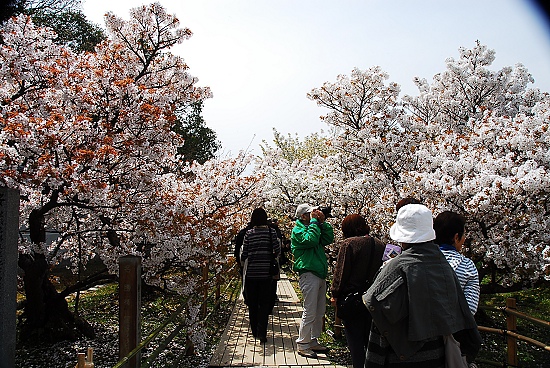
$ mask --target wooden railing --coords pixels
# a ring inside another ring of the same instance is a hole
[[[500,335],[506,338],[507,349],[506,362],[498,362],[480,358],[476,358],[476,362],[498,367],[519,367],[518,350],[518,341],[522,341],[539,348],[550,353],[550,346],[544,343],[530,337],[522,335],[517,333],[517,317],[526,320],[546,328],[550,327],[550,322],[533,317],[517,311],[516,306],[516,300],[513,298],[507,298],[506,307],[494,307],[480,306],[479,308],[485,310],[499,312],[506,314],[506,329],[499,329],[482,326],[478,326],[478,330],[481,332]],[[333,326],[331,333],[335,337],[341,337],[343,326],[339,318],[335,315]]]
[[[159,355],[168,345],[182,330],[184,326],[179,320],[181,314],[187,306],[185,299],[176,310],[169,316],[152,332],[144,339],[129,353],[116,364],[113,368],[121,368],[125,366],[145,348],[153,341],[171,324],[175,326],[171,333],[160,342],[155,350],[151,352],[144,362],[140,363],[140,368],[149,367]],[[202,290],[199,292],[202,294],[201,315],[201,321],[207,321],[219,306],[221,302],[221,285],[222,279],[218,273],[213,278],[209,278],[209,273],[208,264],[203,268],[202,275]],[[240,279],[234,277],[226,281],[224,293],[232,287],[231,299],[235,298],[235,290],[240,291],[237,284],[240,283]],[[80,353],[78,357],[79,361],[77,365],[78,368],[84,368],[94,367],[90,360],[84,360],[84,354]],[[223,269],[223,274],[227,275],[231,275],[235,265]],[[208,303],[214,299],[212,308],[208,312]]]
[[[534,339],[517,333],[517,317],[526,320],[546,328],[550,327],[550,322],[533,317],[517,311],[516,306],[516,299],[512,298],[508,298],[506,302],[506,307],[495,307],[479,306],[480,309],[491,311],[501,312],[506,315],[506,329],[499,329],[482,326],[478,326],[479,331],[493,334],[497,334],[505,337],[507,344],[507,354],[505,363],[486,360],[484,359],[476,359],[479,363],[483,363],[494,366],[505,367],[516,367],[519,365],[518,354],[518,341],[522,341],[542,349],[550,353],[550,346]]]

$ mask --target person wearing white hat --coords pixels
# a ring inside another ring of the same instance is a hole
[[[299,284],[303,297],[303,312],[297,341],[298,353],[303,356],[316,359],[318,352],[325,352],[329,349],[319,344],[318,339],[322,331],[324,317],[326,306],[326,278],[328,271],[328,263],[324,247],[334,241],[333,227],[325,219],[325,215],[319,209],[305,203],[298,206],[295,214],[297,219],[291,234],[291,250],[294,257],[294,271],[299,274]]]
[[[453,334],[460,338],[462,354],[475,355],[481,346],[481,339],[474,319],[454,272],[437,245],[433,241],[436,237],[433,227],[433,214],[427,207],[421,204],[407,204],[399,209],[395,223],[390,227],[390,237],[401,244],[404,251],[381,269],[373,284],[363,296],[363,301],[371,313],[373,319],[366,359],[366,367],[406,367],[441,368],[445,367],[445,350],[443,337]]]

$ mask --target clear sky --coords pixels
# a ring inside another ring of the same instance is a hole
[[[190,73],[199,79],[198,85],[212,88],[214,97],[205,102],[203,114],[207,125],[215,131],[223,145],[222,154],[232,156],[248,147],[252,154],[262,154],[259,145],[264,140],[272,143],[274,128],[283,133],[297,134],[301,137],[328,128],[318,117],[326,112],[307,98],[305,94],[327,81],[333,82],[339,74],[349,75],[354,67],[365,69],[378,65],[389,74],[389,80],[401,85],[402,94],[416,95],[417,91],[411,79],[417,76],[431,81],[434,75],[445,70],[445,59],[458,56],[458,47],[473,48],[476,40],[496,51],[496,59],[491,68],[495,70],[521,62],[535,78],[534,86],[550,93],[550,25],[544,13],[530,0],[288,0],[159,0],[168,12],[176,15],[182,26],[190,28],[194,35],[170,51],[184,58],[190,67]],[[90,21],[104,26],[103,16],[108,10],[125,19],[129,19],[129,9],[153,1],[131,0],[83,0],[84,13]]]

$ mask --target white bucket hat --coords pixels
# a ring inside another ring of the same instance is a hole
[[[402,207],[398,212],[395,224],[390,228],[390,237],[394,240],[401,243],[421,243],[436,239],[435,232],[433,228],[433,214],[426,206],[419,204],[409,204]]]
[[[299,205],[298,206],[296,210],[295,217],[298,218],[299,218],[304,214],[312,212],[315,208],[308,204],[304,203]]]

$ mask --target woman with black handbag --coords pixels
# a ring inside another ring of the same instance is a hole
[[[332,297],[331,302],[337,309],[337,316],[342,319],[345,329],[345,335],[352,358],[354,368],[364,368],[366,350],[371,321],[370,314],[362,302],[361,297],[373,280],[376,273],[382,264],[382,258],[385,246],[381,241],[369,236],[370,228],[363,217],[357,214],[347,215],[342,224],[342,231],[345,239],[340,242],[337,261],[335,266],[331,290]]]
[[[264,209],[258,208],[253,211],[251,218],[252,229],[247,231],[244,238],[241,256],[241,261],[245,270],[245,274],[243,275],[245,300],[249,310],[249,316],[251,332],[255,338],[259,339],[261,343],[267,342],[267,329],[269,314],[273,306],[273,295],[272,288],[274,281],[271,269],[272,261],[279,256],[280,250],[280,244],[276,232],[268,226],[268,216]],[[280,272],[277,266],[276,273]]]

